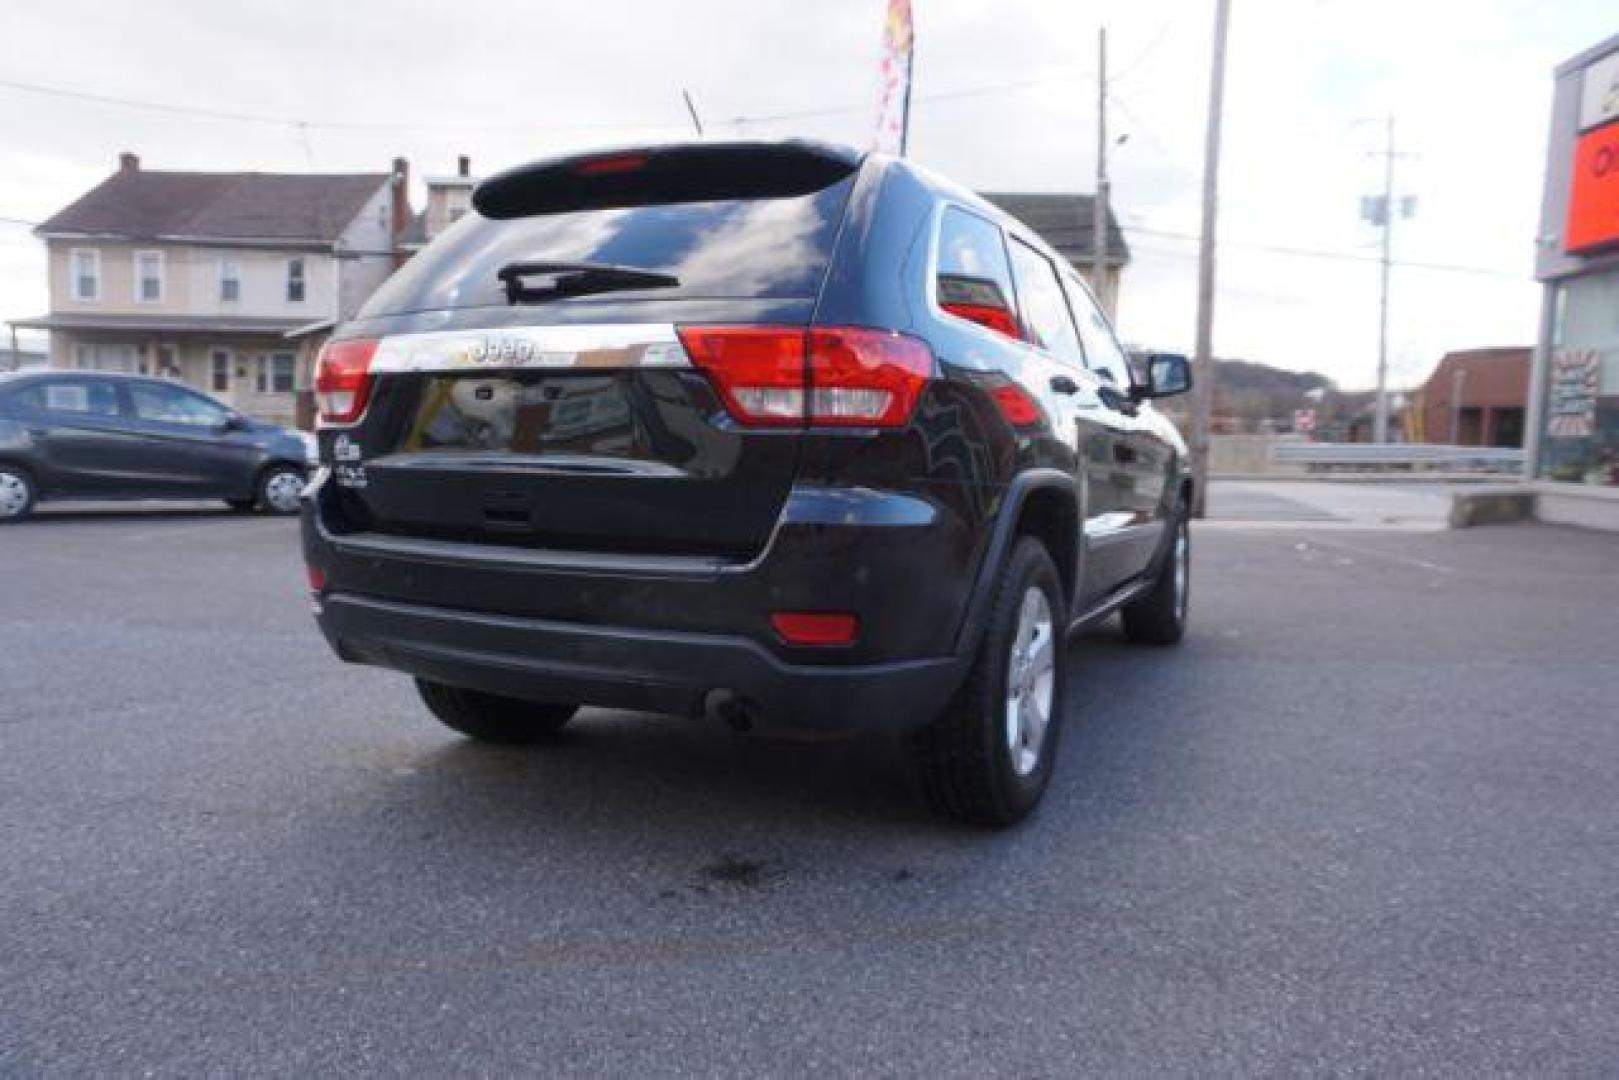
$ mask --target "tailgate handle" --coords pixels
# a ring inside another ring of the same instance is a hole
[[[531,524],[531,512],[526,494],[520,492],[491,492],[484,497],[483,514],[486,525],[498,528],[525,528]]]

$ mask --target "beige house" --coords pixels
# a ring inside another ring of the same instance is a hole
[[[1024,223],[1073,265],[1082,276],[1109,317],[1117,321],[1122,273],[1130,258],[1128,246],[1109,205],[1105,207],[1107,239],[1103,274],[1099,282],[1094,271],[1094,197],[1086,194],[1047,192],[978,192],[980,196]]]
[[[424,247],[446,229],[472,210],[472,193],[478,181],[471,173],[470,157],[461,154],[457,160],[457,171],[451,175],[428,175],[424,177],[427,195],[426,207],[415,217],[401,242],[401,247],[412,254]]]
[[[17,326],[49,330],[52,367],[142,373],[178,379],[258,418],[288,424],[308,417],[298,403],[311,389],[313,346],[333,324],[351,316],[398,264],[397,241],[412,218],[406,195],[407,170],[401,159],[389,173],[331,175],[144,171],[137,156],[125,153],[115,174],[37,228],[49,251],[49,314],[17,322]]]

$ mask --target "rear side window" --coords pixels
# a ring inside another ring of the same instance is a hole
[[[361,318],[405,312],[508,304],[498,272],[509,264],[538,261],[603,263],[673,275],[680,284],[611,295],[647,299],[811,299],[819,295],[854,178],[853,173],[809,195],[620,207],[499,219],[468,213],[401,269],[366,303]]]
[[[1012,238],[1012,260],[1023,311],[1026,335],[1030,341],[1046,350],[1057,358],[1078,365],[1084,365],[1084,355],[1056,268],[1048,258],[1023,242]]]
[[[21,388],[13,393],[9,399],[14,405],[32,412],[66,415],[111,417],[120,414],[115,386],[103,382],[76,380],[42,382]]]
[[[1015,338],[1019,336],[1013,301],[1012,276],[1001,229],[994,223],[957,207],[946,207],[941,218],[936,273],[936,298],[939,307],[946,312]]]

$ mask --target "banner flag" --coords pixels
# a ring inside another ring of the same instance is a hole
[[[911,0],[888,0],[883,37],[878,114],[873,146],[878,151],[903,155],[908,141],[908,119],[914,47],[914,35]]]

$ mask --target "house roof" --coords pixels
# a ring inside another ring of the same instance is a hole
[[[334,174],[218,173],[143,170],[124,167],[42,224],[38,233],[79,233],[149,239],[170,237],[334,243],[388,178],[386,173]]]
[[[1093,256],[1093,195],[1076,193],[978,192],[980,196],[1035,231],[1044,241],[1077,267],[1089,266]],[[1110,204],[1107,208],[1107,252],[1109,265],[1121,266],[1129,262],[1131,253]]]

